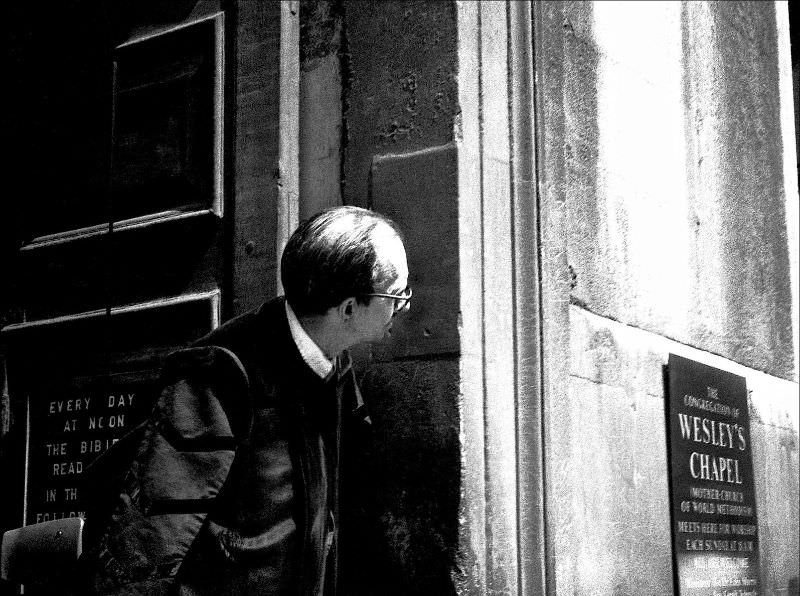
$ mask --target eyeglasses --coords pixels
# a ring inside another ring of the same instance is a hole
[[[410,302],[413,293],[411,287],[407,286],[400,294],[376,293],[367,293],[361,294],[362,296],[379,297],[391,298],[394,299],[394,311],[399,312],[407,308]]]

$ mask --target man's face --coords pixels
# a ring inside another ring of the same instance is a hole
[[[354,313],[353,328],[356,334],[356,343],[380,341],[389,335],[394,317],[398,313],[395,309],[395,299],[386,297],[372,297],[369,304],[357,304]],[[374,291],[380,293],[400,295],[408,284],[408,268],[405,250],[401,240],[392,234],[388,234],[378,238],[376,244],[378,259],[385,270],[395,273],[376,287]]]

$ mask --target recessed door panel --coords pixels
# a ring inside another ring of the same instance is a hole
[[[221,208],[222,144],[222,114],[223,15],[219,14],[212,18],[124,44],[116,49],[114,56],[115,70],[115,139],[112,181],[112,219],[119,221],[161,212],[212,209],[218,212]]]
[[[21,92],[12,96],[18,120],[10,130],[13,146],[19,149],[9,181],[11,193],[5,207],[15,223],[13,254],[0,263],[13,262],[15,294],[4,294],[0,356],[3,386],[0,463],[5,471],[0,510],[0,530],[84,510],[77,481],[92,459],[146,416],[154,399],[160,367],[166,354],[193,341],[226,319],[256,306],[275,293],[281,48],[281,3],[204,0],[106,3],[76,0],[63,7],[57,2],[37,9],[13,7],[13,21],[22,31],[11,36],[10,79]]]

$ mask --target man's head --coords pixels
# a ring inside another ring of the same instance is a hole
[[[300,225],[288,242],[281,260],[281,276],[286,298],[299,318],[327,316],[332,324],[341,325],[340,333],[347,335],[346,347],[362,341],[380,340],[389,331],[396,307],[408,303],[388,297],[376,297],[369,294],[401,295],[408,286],[408,270],[405,251],[399,229],[391,220],[375,212],[346,205],[320,213]]]

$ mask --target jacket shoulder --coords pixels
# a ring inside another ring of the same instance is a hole
[[[252,422],[252,407],[249,389],[249,377],[243,364],[233,351],[221,346],[207,345],[187,348],[174,352],[167,357],[161,375],[161,390],[155,412],[162,423],[167,424],[182,438],[197,437],[200,427],[207,432],[199,434],[230,434],[237,442],[248,436]],[[221,431],[220,426],[228,427]]]
[[[260,375],[268,371],[263,370],[266,362],[271,362],[277,356],[279,360],[285,352],[286,342],[291,340],[287,323],[283,297],[268,301],[258,309],[245,313],[227,321],[218,328],[196,341],[193,346],[213,345],[227,348],[238,356],[250,376],[251,383],[257,383]]]

